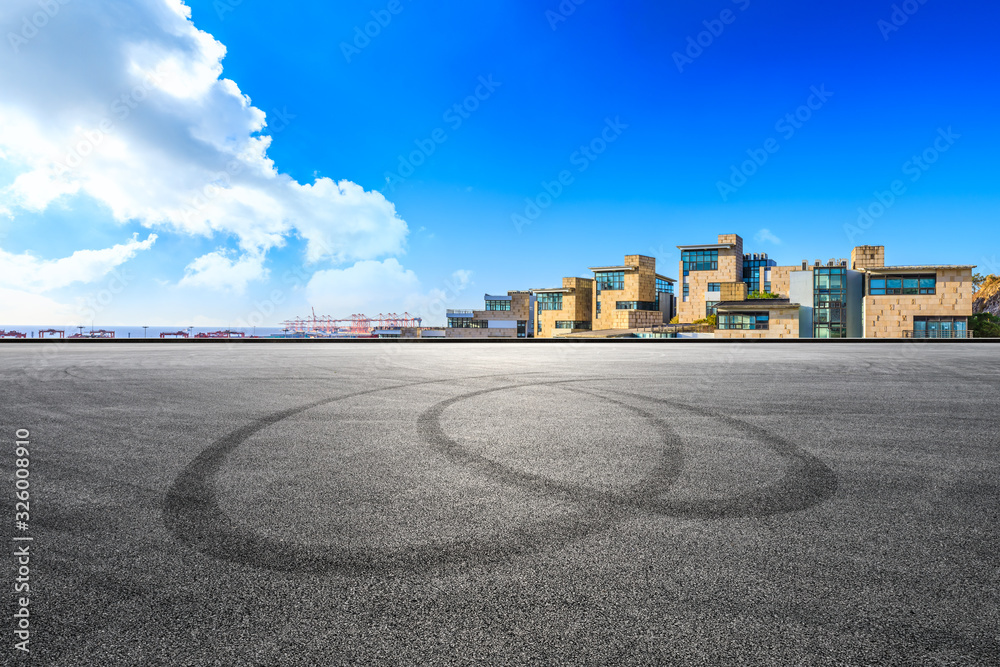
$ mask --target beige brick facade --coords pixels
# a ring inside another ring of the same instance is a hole
[[[799,337],[799,308],[792,308],[770,309],[763,306],[760,311],[767,311],[769,315],[769,328],[765,330],[726,330],[716,329],[715,338],[732,339],[786,339]]]
[[[592,296],[594,307],[592,322],[592,330],[620,329],[655,326],[663,323],[663,315],[658,311],[617,310],[618,301],[629,302],[634,301],[655,302],[657,297],[656,288],[656,264],[654,258],[641,255],[629,255],[624,257],[624,289],[620,290],[601,289],[599,296],[596,281],[592,283]],[[597,306],[599,301],[601,305],[599,314]]]
[[[732,248],[718,248],[718,269],[713,271],[691,271],[687,277],[684,276],[683,261],[679,262],[679,282],[677,298],[678,303],[677,315],[680,322],[687,324],[706,317],[706,292],[709,283],[731,283],[743,281],[743,239],[735,234],[718,235],[718,244],[734,244]],[[687,301],[683,298],[685,281],[688,286],[689,295]]]
[[[747,285],[743,282],[721,283],[721,301],[745,301],[747,297]]]
[[[913,317],[970,317],[973,313],[972,268],[958,267],[923,271],[919,273],[935,273],[937,282],[934,295],[865,295],[863,304],[864,334],[865,338],[903,338],[906,332],[913,331]],[[907,274],[902,271],[894,271],[889,267],[881,275]],[[867,281],[881,272],[867,272]]]
[[[593,279],[571,277],[562,279],[562,310],[539,310],[536,301],[535,326],[534,338],[550,338],[565,334],[572,333],[575,329],[556,327],[556,322],[591,322],[593,315],[592,303],[593,295]]]
[[[852,249],[850,263],[850,268],[857,270],[861,270],[871,268],[880,268],[885,266],[885,246],[865,246],[858,246]]]
[[[530,313],[530,291],[510,291],[506,294],[511,297],[511,309],[508,311],[472,310],[473,315],[471,319],[482,321],[515,321],[513,328],[472,328],[450,327],[446,328],[446,337],[451,338],[517,338],[517,332],[516,321],[524,321],[526,326]]]

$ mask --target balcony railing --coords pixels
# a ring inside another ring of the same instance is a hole
[[[918,338],[941,339],[960,339],[973,338],[973,332],[969,330],[903,330],[903,338]]]

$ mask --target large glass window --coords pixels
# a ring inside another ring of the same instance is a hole
[[[766,252],[756,254],[746,254],[743,258],[743,281],[748,285],[748,293],[756,292],[760,291],[761,284],[760,275],[762,267],[772,267],[776,265],[776,261],[768,259]]]
[[[912,337],[917,338],[964,338],[968,337],[967,321],[966,317],[934,316],[927,317],[914,317]]]
[[[847,305],[846,300],[847,281],[846,274],[846,267],[817,267],[813,270],[814,290],[813,333],[814,338],[843,338],[847,337],[846,318]]]
[[[616,301],[616,308],[619,310],[642,310],[653,311],[657,310],[657,306],[656,302],[632,301]]]
[[[706,318],[716,313],[717,307],[720,302],[718,301],[706,301]]]
[[[595,272],[595,279],[598,291],[605,290],[624,290],[624,271],[616,271],[614,272]]]
[[[521,338],[525,338],[526,336],[527,325],[527,321],[521,320],[517,320],[517,337]]]
[[[511,300],[485,300],[485,311],[511,311]]]
[[[681,256],[684,271],[705,271],[718,269],[718,249],[714,250],[694,250],[682,251]]]
[[[911,294],[932,295],[936,294],[936,275],[925,275],[887,276],[879,276],[871,278],[868,282],[869,288],[869,295],[892,295]]]
[[[555,326],[556,329],[568,329],[591,330],[591,321],[556,321]]]
[[[767,330],[769,327],[769,313],[765,312],[747,312],[745,313],[720,313],[718,316],[718,328],[724,330]]]
[[[563,293],[542,293],[537,295],[536,300],[538,311],[553,310],[562,310]]]
[[[690,289],[689,284],[684,284],[683,289],[683,296],[686,300],[689,296]]]
[[[488,320],[476,320],[469,318],[448,318],[448,328],[488,328]]]
[[[706,290],[708,292],[721,292],[721,283],[708,283]]]
[[[656,278],[656,289],[657,293],[666,292],[664,293],[674,294],[674,288],[673,283],[667,281],[660,278]]]

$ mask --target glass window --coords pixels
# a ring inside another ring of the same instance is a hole
[[[633,301],[616,301],[616,308],[619,310],[648,310],[650,311],[657,310],[655,302]]]
[[[511,311],[511,300],[485,300],[485,311]]]
[[[615,272],[596,272],[595,277],[598,293],[602,290],[624,290],[624,271],[617,271]]]
[[[660,278],[656,278],[656,289],[658,293],[667,292],[665,293],[674,294],[674,289],[673,285],[674,284]]]
[[[716,309],[719,301],[706,301],[706,318],[716,313]]]
[[[707,283],[707,292],[721,292],[721,283]]]
[[[939,316],[914,316],[912,336],[916,338],[964,338],[968,337],[967,318],[961,317]]]
[[[890,295],[917,294],[932,295],[936,293],[936,275],[907,275],[905,276],[883,276],[871,278],[868,282],[868,295]]]
[[[562,305],[563,293],[542,293],[537,295],[536,300],[538,311],[553,310],[562,310]]]
[[[714,250],[696,250],[682,251],[681,256],[684,271],[705,271],[718,269],[718,249]]]
[[[769,327],[769,314],[765,312],[749,313],[733,313],[719,314],[718,319],[718,328],[725,330],[767,330]]]
[[[555,326],[556,329],[568,329],[591,330],[591,321],[556,321]]]
[[[448,318],[448,328],[488,328],[488,320],[474,320],[470,318]]]

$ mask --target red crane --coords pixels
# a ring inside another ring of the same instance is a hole
[[[380,314],[373,318],[363,314],[353,314],[348,318],[335,318],[328,316],[317,316],[313,307],[311,317],[303,318],[299,317],[283,322],[284,329],[294,333],[346,337],[371,336],[374,328],[384,328],[419,327],[423,319],[406,313],[400,315],[393,313],[387,314]]]

